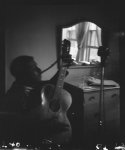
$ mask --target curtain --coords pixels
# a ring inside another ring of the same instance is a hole
[[[83,22],[76,25],[76,36],[78,47],[77,55],[76,56],[76,60],[77,62],[84,61],[89,61],[90,53],[90,47],[88,46],[100,46],[102,45],[101,38],[101,30],[97,25],[95,30],[90,30],[91,22]],[[93,41],[93,35],[96,34],[97,42],[97,43],[94,42],[96,45],[90,45],[93,43],[92,39]]]
[[[84,59],[85,55],[85,51],[87,43],[87,33],[89,25],[88,22],[83,22],[76,25],[76,36],[78,48],[77,57],[76,55],[76,60],[77,62],[82,61],[84,61],[85,57]]]
[[[100,28],[97,26],[96,27],[97,37],[98,47],[101,46],[102,46],[102,34],[100,33],[102,33]]]

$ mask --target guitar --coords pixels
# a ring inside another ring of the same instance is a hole
[[[72,61],[71,56],[69,53],[70,49],[70,41],[66,40],[62,41],[62,53],[61,60],[62,62],[59,71],[59,75],[57,80],[56,85],[48,84],[43,87],[41,91],[41,97],[42,101],[41,103],[43,110],[43,118],[44,116],[50,119],[52,118],[52,121],[50,123],[50,128],[52,128],[53,132],[49,138],[50,139],[56,143],[61,144],[65,144],[69,142],[71,138],[72,134],[72,131],[70,123],[67,116],[67,112],[70,107],[72,103],[72,99],[71,94],[64,89],[63,90],[64,79],[66,74],[67,68],[71,65]]]

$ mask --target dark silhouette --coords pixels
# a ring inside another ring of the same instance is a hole
[[[59,103],[52,103],[54,108],[54,109],[50,108],[51,98],[53,94],[54,89],[52,85],[56,85],[57,79],[58,79],[59,71],[48,81],[42,81],[41,77],[42,71],[37,65],[37,64],[32,56],[19,56],[14,59],[10,65],[10,73],[14,76],[15,80],[8,91],[6,93],[2,101],[1,111],[3,114],[2,120],[2,124],[0,124],[0,129],[4,129],[1,135],[1,141],[5,141],[9,142],[15,141],[19,141],[24,144],[40,145],[42,140],[45,139],[51,140],[55,143],[63,145],[71,145],[75,144],[78,145],[82,143],[82,135],[83,133],[81,129],[83,128],[83,105],[82,107],[83,99],[83,91],[67,83],[64,83],[64,90],[58,95]],[[44,97],[42,97],[42,90],[45,86],[44,93],[43,92]],[[73,128],[73,134],[71,133]],[[49,84],[50,86],[45,87]],[[68,73],[66,71],[66,76]],[[72,96],[72,101],[71,99]]]

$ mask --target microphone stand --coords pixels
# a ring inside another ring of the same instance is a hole
[[[104,73],[105,61],[107,57],[109,54],[109,49],[102,46],[100,46],[98,50],[98,56],[102,57],[101,58],[101,79],[100,92],[99,107],[99,123],[98,121],[99,129],[99,139],[101,143],[102,144],[105,137],[104,138],[105,128],[105,120],[104,105]]]

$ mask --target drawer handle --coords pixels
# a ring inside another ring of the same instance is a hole
[[[95,100],[95,97],[93,96],[89,98],[89,101],[91,101]]]

